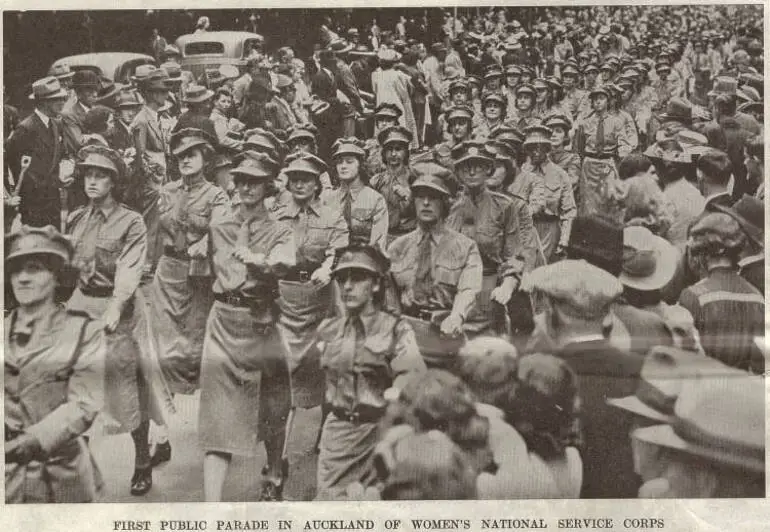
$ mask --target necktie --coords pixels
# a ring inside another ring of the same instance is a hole
[[[247,276],[247,268],[245,264],[235,257],[231,257],[226,271],[219,275],[220,281],[225,291],[235,291],[241,287],[246,282]],[[250,236],[250,226],[251,220],[246,220],[239,227],[233,249],[237,249],[243,247],[248,247]]]
[[[187,249],[187,239],[186,235],[187,231],[187,205],[189,198],[189,187],[183,184],[180,188],[179,195],[177,199],[175,218],[176,222],[176,231],[174,241],[174,247],[179,252],[185,252]]]
[[[415,279],[415,287],[414,292],[415,300],[424,305],[429,302],[432,291],[433,281],[431,271],[432,254],[430,233],[425,233],[421,242]]]
[[[352,195],[349,189],[344,194],[342,202],[343,210],[343,216],[348,226],[349,230],[351,229],[351,219],[352,199]]]
[[[603,152],[605,140],[604,125],[605,115],[599,115],[598,120],[596,135],[596,152],[600,154]]]
[[[34,319],[24,324],[18,323],[20,322],[15,323],[13,332],[10,337],[21,347],[26,346],[30,339],[33,331]]]
[[[357,316],[352,316],[347,319],[344,330],[343,336],[343,340],[340,347],[342,358],[346,363],[348,369],[341,374],[342,383],[339,389],[342,393],[344,405],[353,410],[358,404],[357,374],[355,371],[356,347],[358,338],[363,338],[363,325]]]
[[[298,215],[295,233],[296,245],[296,249],[301,250],[304,245],[307,232],[308,223],[309,217],[307,210],[304,208],[298,212]]]
[[[100,210],[96,209],[91,212],[88,218],[85,228],[81,236],[80,253],[80,261],[81,280],[83,284],[87,284],[95,271],[96,261],[96,246],[99,234],[99,230],[102,220],[102,215]]]

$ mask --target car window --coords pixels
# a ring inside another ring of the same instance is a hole
[[[224,43],[212,41],[210,42],[196,42],[190,43],[185,46],[184,54],[185,56],[198,55],[210,55],[215,54],[224,55]]]
[[[97,75],[101,75],[103,74],[100,68],[96,66],[92,65],[70,65],[72,71],[85,70],[89,70],[97,74]]]
[[[145,64],[154,64],[153,60],[149,58],[141,58],[127,61],[120,66],[117,72],[115,81],[123,83],[128,83],[131,76],[133,76],[138,66]]]

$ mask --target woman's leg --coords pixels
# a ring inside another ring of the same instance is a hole
[[[221,502],[223,487],[229,466],[233,456],[229,453],[210,451],[204,455],[204,500],[207,502]]]

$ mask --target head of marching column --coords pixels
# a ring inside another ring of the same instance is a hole
[[[105,191],[111,193],[116,200],[120,201],[126,184],[127,169],[122,157],[117,151],[101,145],[89,145],[80,149],[77,155],[75,179],[76,187],[86,192],[86,196],[91,199],[99,199],[104,195]],[[101,179],[109,179],[109,183],[99,181]]]
[[[328,170],[326,163],[321,159],[311,153],[303,152],[298,152],[289,156],[286,160],[288,164],[283,171],[286,175],[288,179],[287,187],[297,200],[306,200],[310,197],[319,197],[322,190],[322,186],[320,176]],[[308,183],[314,184],[308,187]]]
[[[379,143],[382,148],[383,162],[388,166],[396,165],[395,166],[408,164],[410,151],[409,148],[413,138],[411,131],[402,126],[391,126],[379,132],[377,138]]]
[[[333,277],[339,285],[343,304],[348,313],[358,313],[381,305],[384,297],[384,277],[390,269],[390,261],[381,250],[371,245],[359,244],[353,244],[337,250],[335,256],[332,272]]]
[[[23,225],[5,236],[5,257],[4,282],[12,289],[6,292],[9,300],[5,301],[6,308],[13,308],[16,302],[20,305],[33,305],[51,298],[59,302],[67,301],[72,294],[77,283],[78,270],[71,264],[75,249],[73,241],[69,236],[63,235],[53,226],[37,227]]]

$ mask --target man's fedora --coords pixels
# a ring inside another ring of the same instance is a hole
[[[68,92],[62,88],[58,78],[51,76],[49,76],[36,81],[32,85],[32,92],[29,97],[29,99],[38,101],[60,99],[66,99],[68,96]]]

